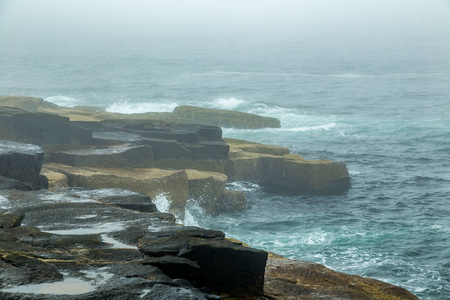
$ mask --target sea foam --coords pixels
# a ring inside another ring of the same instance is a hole
[[[81,105],[81,101],[75,98],[70,97],[66,96],[59,95],[55,96],[51,96],[43,99],[46,101],[51,102],[60,106],[67,107],[73,107],[77,105]]]
[[[173,112],[174,108],[178,106],[178,104],[173,102],[168,103],[160,102],[135,103],[125,100],[121,102],[116,102],[108,107],[107,106],[106,111],[114,113],[131,114],[137,113],[158,112]]]

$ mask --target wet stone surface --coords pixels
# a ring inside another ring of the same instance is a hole
[[[50,192],[46,190],[26,191],[5,189],[0,191],[0,299],[221,299],[215,293],[243,296],[263,294],[263,277],[267,253],[244,247],[226,240],[223,233],[194,227],[185,227],[168,221],[166,216],[159,213],[149,197],[125,190],[115,189],[89,190],[78,188],[63,188]],[[257,261],[249,261],[253,266],[243,266],[241,262],[250,257],[257,257]],[[218,266],[229,270],[217,278]],[[255,280],[245,281],[243,276],[247,277],[251,272]],[[249,269],[247,273],[242,273],[242,267]]]

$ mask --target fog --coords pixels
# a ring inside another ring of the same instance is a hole
[[[140,40],[147,41],[156,38],[219,39],[229,38],[238,40],[255,39],[295,39],[303,37],[355,39],[362,38],[387,38],[392,39],[431,38],[448,42],[450,38],[450,0],[260,0],[256,1],[230,0],[123,0],[0,0],[0,45],[44,43],[59,41],[72,41],[90,43],[97,42],[123,42]]]

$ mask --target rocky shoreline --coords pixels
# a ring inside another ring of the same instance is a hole
[[[185,106],[172,114],[119,115],[88,107],[62,108],[38,98],[26,97],[0,97],[0,218],[0,295],[2,299],[301,299],[418,299],[406,290],[376,280],[338,273],[317,264],[287,260],[226,238],[222,232],[178,225],[175,220],[183,220],[187,199],[195,199],[207,214],[213,215],[246,210],[245,192],[226,190],[226,183],[240,180],[256,182],[275,192],[335,194],[344,192],[351,186],[346,164],[329,161],[308,161],[285,148],[222,138],[221,128],[210,124],[220,115],[220,121],[230,126],[239,119],[237,126],[277,126],[276,121],[254,116],[227,117],[224,111],[212,112]],[[169,202],[169,213],[159,212],[152,200],[163,193]],[[206,124],[194,124],[189,115],[202,116]],[[61,288],[61,293],[48,294]]]

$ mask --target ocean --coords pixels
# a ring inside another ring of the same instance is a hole
[[[250,130],[223,129],[224,136],[286,147],[308,159],[327,159],[344,162],[350,171],[352,187],[346,194],[335,196],[302,195],[298,196],[271,194],[262,187],[248,182],[229,183],[230,189],[245,190],[248,200],[247,212],[208,218],[191,200],[186,223],[219,230],[254,247],[278,253],[286,257],[316,262],[338,271],[375,278],[406,288],[422,299],[450,299],[450,44],[434,40],[379,40],[367,37],[356,40],[299,37],[291,40],[212,41],[205,38],[158,39],[150,43],[131,42],[102,44],[93,42],[83,47],[75,42],[65,43],[43,41],[28,47],[5,43],[0,46],[0,95],[36,96],[63,106],[88,105],[103,107],[112,112],[130,113],[171,111],[180,104],[239,111],[280,118],[282,128]]]

